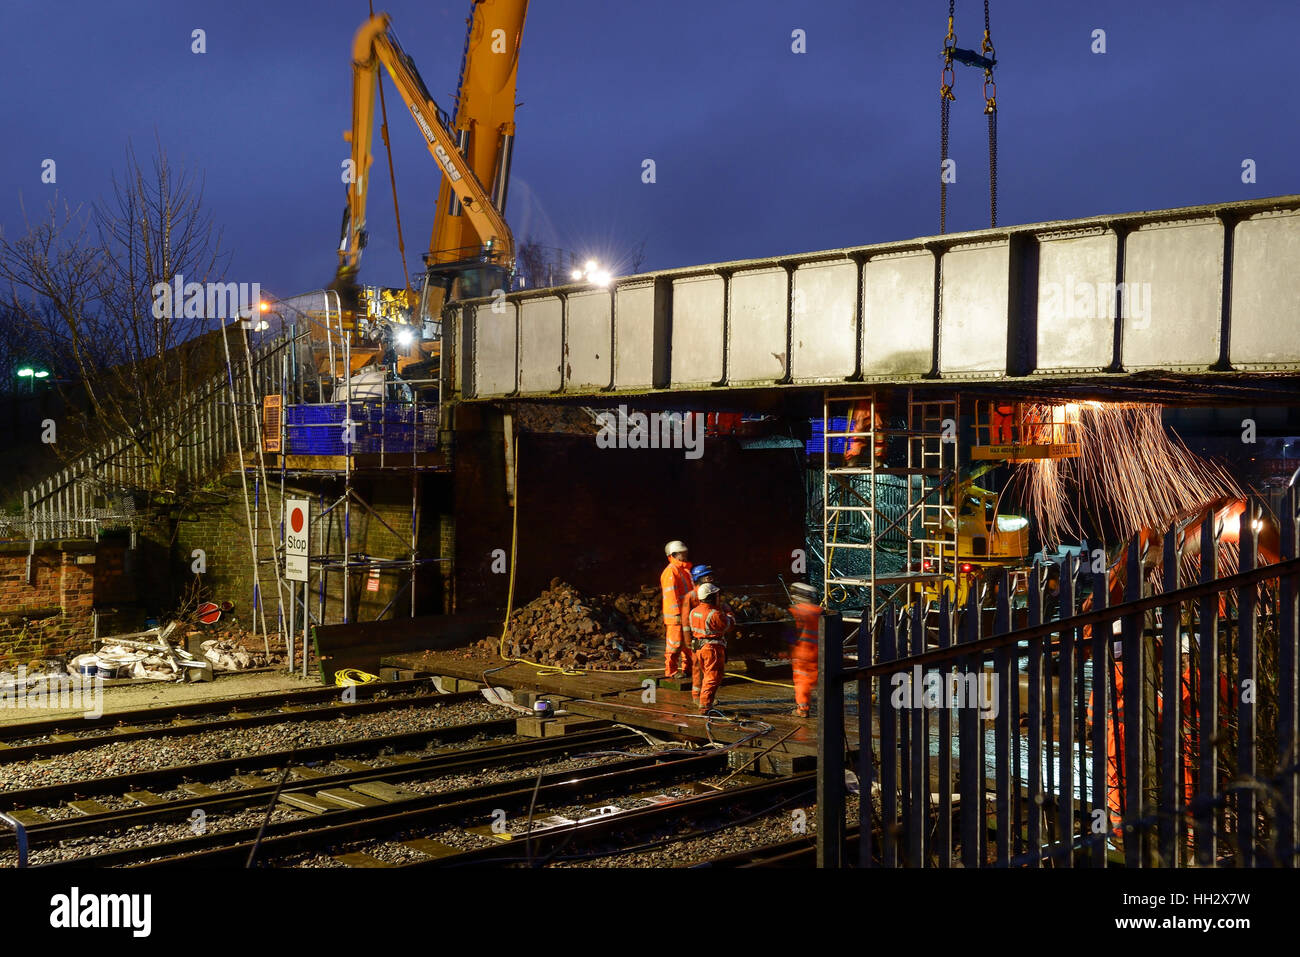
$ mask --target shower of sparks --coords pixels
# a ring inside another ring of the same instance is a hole
[[[1227,470],[1192,453],[1177,436],[1164,428],[1159,405],[1088,403],[1081,408],[1077,430],[1082,455],[1075,459],[1043,459],[1019,463],[1012,484],[1020,489],[1019,497],[1028,512],[1036,518],[1044,548],[1056,549],[1063,538],[1083,538],[1085,516],[1092,517],[1094,529],[1106,526],[1125,538],[1144,528],[1164,528],[1176,518],[1222,497],[1234,498],[1245,494]]]

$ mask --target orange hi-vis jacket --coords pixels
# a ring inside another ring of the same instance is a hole
[[[718,609],[701,601],[691,612],[689,626],[696,640],[702,642],[713,642],[726,646],[725,636],[734,623],[734,618],[729,612]]]
[[[689,563],[671,557],[668,565],[661,574],[660,582],[663,599],[663,614],[665,622],[669,624],[680,624],[682,611],[681,607],[684,596],[693,589]]]
[[[681,605],[681,621],[686,630],[690,632],[690,616],[694,609],[701,603],[697,595],[698,585],[689,590],[683,598]],[[720,595],[715,605],[717,609],[733,616],[734,620],[734,613],[726,601]]]
[[[823,611],[821,606],[807,602],[800,602],[790,607],[789,611],[793,617],[796,625],[796,635],[791,641],[791,660],[817,663],[819,633],[819,624]]]

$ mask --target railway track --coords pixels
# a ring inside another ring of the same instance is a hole
[[[233,792],[216,792],[132,808],[108,811],[32,825],[25,830],[29,853],[85,838],[145,830],[165,830],[162,825],[192,822],[197,811],[204,821],[218,821],[221,817],[252,809],[263,809],[278,793],[282,808],[292,801],[336,809],[341,808],[337,795],[363,801],[367,791],[391,794],[401,793],[407,783],[479,772],[487,766],[500,769],[557,760],[576,751],[624,746],[636,740],[635,735],[623,729],[604,728],[556,738],[531,739],[464,749],[385,767],[361,767],[331,775],[310,767],[294,766],[294,779],[281,784],[282,768],[259,784],[250,778],[248,786]],[[501,732],[498,722],[465,727],[462,731]],[[16,836],[11,832],[5,835],[0,847],[13,846]],[[131,854],[112,859],[116,863],[126,862]],[[471,740],[466,732],[456,737]],[[337,797],[321,797],[324,791]]]
[[[407,867],[545,866],[595,860],[616,855],[625,855],[708,836],[746,819],[776,813],[805,801],[816,792],[816,773],[809,772],[768,781],[746,784],[730,789],[703,793],[618,814],[602,815],[528,834],[525,839],[408,864]]]
[[[711,858],[692,865],[693,868],[717,868],[738,869],[779,867],[784,868],[811,868],[816,866],[816,842],[813,836],[802,837]],[[856,852],[859,835],[858,826],[850,826],[846,831],[846,845],[851,854]]]
[[[176,737],[209,731],[259,727],[290,720],[300,721],[329,720],[345,715],[372,713],[433,699],[433,685],[426,678],[409,681],[352,686],[355,700],[343,702],[340,688],[323,688],[203,702],[118,712],[102,717],[99,722],[113,721],[113,726],[86,730],[87,718],[67,717],[0,727],[0,765],[73,752],[109,744],[137,742],[153,738]],[[445,703],[478,699],[476,691],[435,697]],[[195,720],[202,715],[214,716],[207,720]]]
[[[542,769],[540,775],[528,773],[505,780],[427,794],[398,787],[364,805],[327,811],[318,816],[272,822],[263,832],[258,855],[259,863],[272,863],[286,855],[319,849],[346,842],[458,824],[480,825],[493,820],[496,812],[524,816],[533,801],[572,800],[617,794],[648,785],[662,786],[665,781],[688,779],[725,766],[725,756],[713,750],[702,755],[650,754],[623,757],[585,768],[547,772],[544,764],[563,754],[630,743],[635,736],[618,728],[550,740],[540,739],[512,753],[516,765],[533,757]],[[243,866],[257,838],[259,827],[249,827],[50,862],[43,868],[119,866]],[[420,769],[410,766],[396,774],[388,768],[369,777],[377,784],[409,783],[421,775],[446,773],[450,767]],[[484,754],[462,752],[465,767],[482,767]]]
[[[356,702],[339,702],[336,688],[136,711],[113,717],[131,722],[110,732],[62,738],[65,722],[42,722],[5,730],[10,740],[24,742],[0,752],[0,765],[22,768],[57,763],[53,756],[85,749],[82,766],[106,743],[146,748],[149,741],[234,729],[240,742],[269,725],[371,715],[393,708],[445,707],[440,726],[288,748],[251,749],[253,753],[0,790],[0,809],[23,821],[22,858],[36,867],[245,867],[253,850],[259,867],[373,866],[450,867],[573,865],[614,857],[623,863],[640,849],[689,842],[806,800],[813,789],[809,775],[768,781],[727,774],[727,747],[665,749],[626,727],[604,726],[542,739],[517,737],[515,712],[479,721],[485,705],[478,693],[426,695],[427,682],[402,682],[400,689],[359,686]],[[0,867],[19,863],[18,832],[0,827]],[[289,742],[293,729],[273,729],[270,740]]]

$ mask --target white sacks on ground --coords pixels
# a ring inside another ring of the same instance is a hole
[[[212,663],[215,670],[230,671],[238,671],[247,670],[256,666],[253,655],[236,643],[227,640],[215,639],[210,639],[201,643],[201,648],[205,657]]]

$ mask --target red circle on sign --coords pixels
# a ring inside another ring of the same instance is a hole
[[[294,532],[301,532],[303,525],[303,512],[301,508],[296,508],[292,510],[291,519],[291,525]]]

